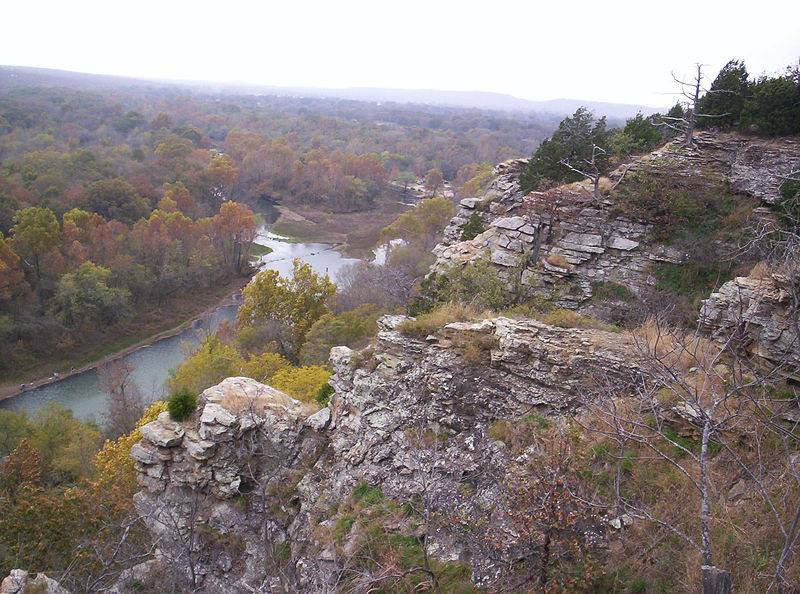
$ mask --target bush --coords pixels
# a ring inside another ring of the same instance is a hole
[[[188,418],[194,411],[197,405],[197,395],[188,388],[184,387],[172,394],[168,401],[167,408],[171,419],[179,422]]]
[[[334,388],[328,383],[324,383],[320,388],[317,393],[316,398],[316,402],[324,406],[328,404],[330,396],[334,393]]]
[[[463,227],[460,239],[462,241],[470,240],[484,232],[484,227],[480,216],[477,212],[473,212],[467,224]]]
[[[370,505],[380,503],[383,499],[383,493],[380,487],[374,487],[370,485],[365,481],[362,481],[355,486],[352,494],[354,501],[362,501],[366,504]]]
[[[438,305],[450,302],[469,304],[479,309],[498,310],[519,301],[520,293],[510,289],[498,275],[497,268],[488,260],[483,258],[460,266],[451,266],[437,274],[432,274],[421,283],[421,293],[414,301],[409,309],[412,316],[429,312]]]

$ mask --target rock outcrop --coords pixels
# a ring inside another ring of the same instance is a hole
[[[65,589],[55,580],[42,573],[38,573],[35,577],[31,577],[27,571],[20,569],[13,569],[7,577],[3,579],[0,585],[0,594],[69,594],[69,591]]]
[[[135,505],[159,540],[157,563],[174,565],[202,591],[246,592],[280,587],[306,592],[334,591],[344,568],[341,550],[355,550],[359,535],[355,529],[339,535],[341,545],[330,535],[337,528],[336,514],[359,485],[368,485],[399,504],[424,501],[437,521],[425,527],[428,552],[439,560],[469,562],[475,582],[490,584],[503,567],[485,551],[487,525],[502,525],[506,502],[505,482],[525,460],[512,460],[507,445],[491,436],[490,425],[499,419],[568,412],[592,397],[596,376],[625,385],[637,372],[628,342],[622,335],[599,331],[554,328],[536,321],[499,318],[472,323],[451,323],[430,337],[412,338],[399,331],[405,317],[383,317],[378,340],[370,353],[336,347],[331,352],[333,394],[328,406],[312,414],[306,406],[273,389],[246,378],[230,378],[203,393],[199,410],[187,421],[174,424],[165,414],[141,430],[144,438],[133,450],[142,490],[135,498]],[[147,572],[151,577],[160,573],[154,568]]]
[[[433,250],[438,259],[431,270],[437,274],[483,257],[491,262],[511,290],[545,293],[564,307],[579,308],[590,299],[599,283],[612,283],[639,297],[647,295],[655,285],[654,265],[661,263],[682,264],[689,255],[677,245],[663,243],[656,238],[654,221],[628,214],[611,198],[596,201],[587,185],[576,184],[523,195],[519,188],[518,178],[527,161],[518,159],[497,166],[495,179],[482,197],[462,200],[458,210],[445,232],[443,242]],[[676,142],[620,168],[609,176],[612,182],[621,182],[621,188],[637,173],[646,173],[655,179],[686,178],[694,184],[716,192],[724,183],[730,192],[748,195],[768,204],[777,199],[781,175],[800,168],[800,142],[788,139],[768,141],[735,136],[700,133],[693,148],[685,148]],[[474,213],[478,213],[486,231],[472,240],[460,241],[462,228]]]
[[[331,350],[333,392],[326,408],[310,407],[249,378],[229,378],[202,393],[198,409],[186,422],[173,422],[166,413],[141,429],[143,440],[132,449],[141,488],[134,503],[157,542],[155,557],[125,573],[119,591],[135,583],[165,590],[187,588],[200,592],[300,592],[369,591],[380,584],[371,564],[359,564],[376,551],[363,549],[372,524],[414,546],[422,546],[432,559],[467,567],[473,583],[490,588],[508,570],[515,534],[512,488],[545,456],[534,437],[517,448],[501,427],[525,427],[523,418],[559,424],[603,393],[621,399],[652,370],[627,334],[560,328],[529,319],[498,318],[448,324],[427,336],[409,336],[404,316],[384,316],[375,344],[359,352],[340,346]],[[510,286],[545,292],[563,306],[583,308],[600,283],[613,283],[640,297],[654,286],[653,263],[683,263],[686,254],[654,239],[654,222],[623,214],[611,199],[597,200],[580,184],[522,196],[517,180],[525,159],[498,165],[495,179],[484,197],[464,199],[438,247],[433,273],[485,257]],[[763,180],[773,172],[797,165],[797,146],[790,141],[742,143],[738,138],[700,135],[695,150],[670,146],[615,173],[617,180],[638,170],[658,175],[696,176],[711,188],[725,182],[768,203],[778,187]],[[733,334],[766,362],[800,367],[796,327],[790,327],[791,294],[785,278],[776,275],[763,279],[735,279],[706,300],[700,320],[718,339]],[[581,525],[580,542],[601,542],[605,524],[620,531],[634,519],[624,515]],[[461,229],[477,212],[486,230],[470,241],[460,241]],[[665,412],[694,431],[696,418],[675,406]]]
[[[726,283],[705,301],[700,313],[700,327],[721,342],[733,341],[735,347],[744,349],[772,368],[779,368],[782,373],[800,382],[800,328],[798,324],[796,299],[800,291],[800,287],[792,285],[792,281],[787,275],[773,274],[757,278],[751,277],[739,277]]]
[[[248,378],[232,377],[202,393],[202,410],[183,423],[171,421],[167,412],[141,429],[143,440],[131,449],[142,490],[135,496],[134,505],[159,543],[158,565],[145,572],[152,579],[161,574],[171,576],[173,569],[164,573],[163,566],[179,568],[185,583],[201,586],[208,592],[247,592],[246,582],[261,584],[265,579],[263,538],[272,528],[264,516],[269,494],[295,481],[294,473],[313,463],[323,440],[315,430],[306,424],[310,411],[308,407],[284,394]],[[286,537],[275,534],[270,544],[282,544]]]

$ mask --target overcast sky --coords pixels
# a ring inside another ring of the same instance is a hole
[[[366,86],[395,88],[493,91],[533,100],[568,98],[663,106],[675,104],[671,73],[690,78],[694,63],[704,63],[711,79],[729,59],[743,59],[752,75],[777,73],[800,58],[800,3],[796,0],[725,1],[693,0],[641,1],[603,1],[469,0],[405,0],[397,3],[378,0],[294,0],[285,2],[234,0],[141,0],[134,2],[107,0],[8,0],[2,9],[3,29],[0,39],[0,64],[32,66],[96,73],[190,80],[236,81],[285,86],[343,87]]]

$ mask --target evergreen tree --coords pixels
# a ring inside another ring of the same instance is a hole
[[[698,123],[703,127],[716,127],[726,129],[732,128],[738,124],[749,90],[748,75],[744,62],[731,59],[721,70],[712,84],[708,92],[698,102],[698,112],[710,117],[702,118]]]
[[[582,180],[588,177],[594,182],[596,194],[600,176],[608,171],[610,151],[608,151],[609,133],[606,129],[606,117],[595,120],[592,114],[585,107],[581,107],[570,117],[564,118],[551,138],[542,142],[520,178],[521,189],[525,192],[531,191],[543,183],[552,182],[568,183]]]

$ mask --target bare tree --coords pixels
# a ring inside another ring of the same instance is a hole
[[[730,592],[731,575],[716,568],[711,526],[714,519],[711,505],[720,489],[712,477],[712,459],[722,460],[749,483],[768,508],[772,523],[784,539],[784,546],[768,589],[783,592],[785,587],[783,575],[787,558],[797,540],[800,521],[800,507],[787,507],[785,497],[774,489],[774,473],[765,457],[770,443],[780,439],[790,479],[800,490],[800,469],[792,456],[799,442],[793,427],[786,427],[786,407],[796,405],[786,395],[776,396],[774,387],[787,379],[786,366],[779,366],[766,370],[741,352],[742,326],[733,328],[723,341],[715,343],[695,332],[683,334],[657,320],[651,320],[642,333],[633,337],[639,352],[640,379],[630,386],[635,398],[619,397],[619,386],[606,382],[605,397],[592,405],[595,423],[586,427],[608,437],[617,444],[617,470],[614,485],[614,507],[619,517],[624,514],[649,521],[670,531],[701,554],[704,593]],[[661,460],[676,469],[697,494],[699,503],[696,529],[686,530],[684,522],[659,516],[644,504],[622,494],[621,484],[623,480],[622,461],[631,458],[639,460]],[[694,436],[688,440],[680,434],[680,427]],[[754,448],[759,455],[751,455],[749,448]]]
[[[596,201],[599,199],[599,184],[600,178],[608,173],[609,164],[607,151],[592,141],[590,155],[579,162],[573,162],[567,159],[562,159],[558,162],[572,171],[589,179],[593,185],[593,195]]]
[[[681,87],[677,94],[684,99],[677,102],[682,105],[684,113],[681,117],[667,115],[661,116],[660,121],[657,125],[661,125],[683,136],[683,145],[687,147],[692,146],[694,131],[700,118],[723,118],[731,115],[727,113],[719,114],[702,113],[699,108],[701,96],[710,92],[729,93],[726,89],[713,90],[706,89],[703,85],[705,77],[702,71],[704,64],[696,63],[696,76],[690,81],[684,81],[672,74],[673,80]]]
[[[106,393],[106,410],[103,415],[106,433],[109,437],[114,438],[132,431],[147,408],[147,404],[143,395],[132,374],[135,367],[130,363],[122,363],[118,361],[113,361],[99,368],[98,373],[98,380],[101,390]]]

